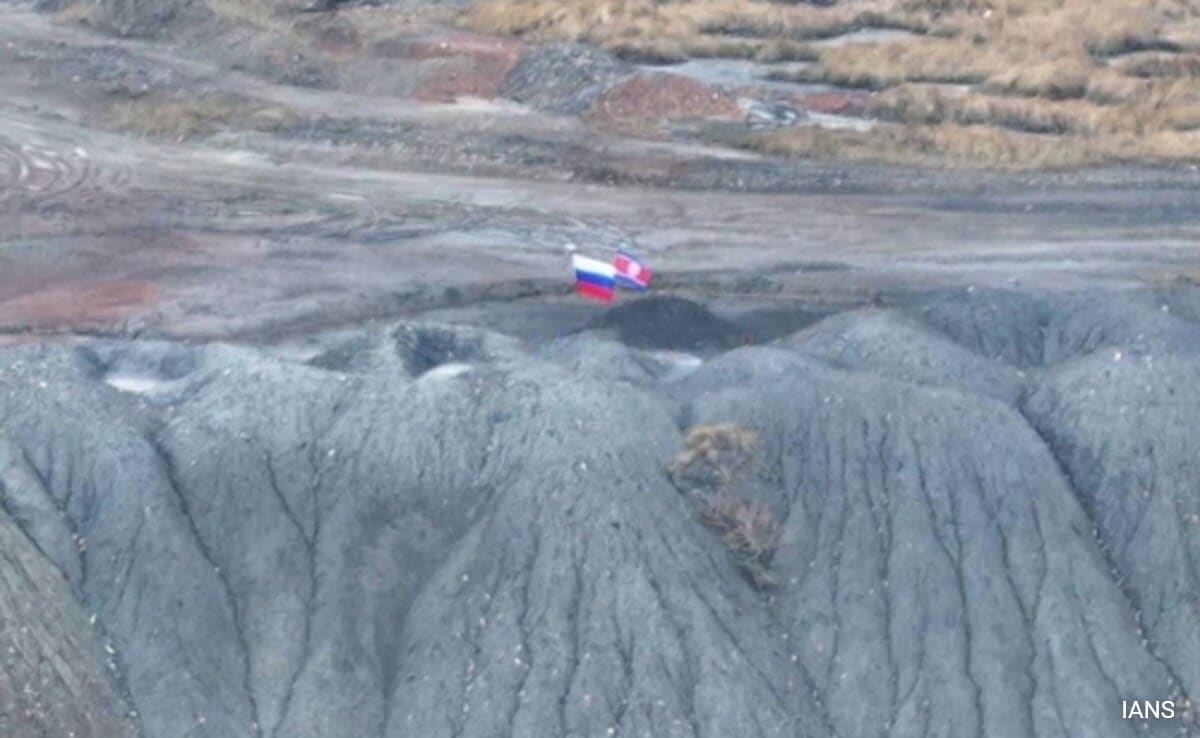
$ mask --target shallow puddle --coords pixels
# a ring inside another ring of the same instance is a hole
[[[811,45],[818,48],[831,48],[854,44],[887,42],[915,38],[919,35],[903,29],[877,28],[864,28],[836,36],[811,42]]]
[[[122,374],[108,374],[104,380],[106,384],[120,391],[133,394],[144,395],[159,394],[173,387],[173,382],[156,377],[146,375]]]
[[[663,368],[663,373],[658,379],[663,382],[671,382],[680,380],[692,374],[702,366],[704,362],[701,357],[689,353],[666,351],[653,351],[648,353],[660,362]]]
[[[831,130],[845,130],[861,132],[872,130],[876,124],[876,121],[864,118],[808,111],[806,118],[798,122],[798,126],[808,125]]]
[[[758,88],[805,94],[828,91],[836,88],[828,85],[791,82],[782,80],[768,79],[772,74],[795,75],[813,67],[811,62],[791,62],[765,63],[742,59],[718,58],[701,58],[670,65],[643,65],[643,69],[647,71],[672,73],[711,85],[727,88]]]

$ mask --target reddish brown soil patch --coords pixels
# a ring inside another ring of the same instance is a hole
[[[413,93],[414,98],[425,101],[450,102],[459,97],[467,96],[471,97],[492,98],[498,96],[510,68],[481,62],[481,60],[460,58],[441,60],[423,65],[421,72],[422,77]]]
[[[445,35],[432,38],[428,37],[400,39],[387,39],[376,44],[374,48],[381,55],[413,59],[431,59],[462,56],[480,59],[491,59],[499,63],[512,64],[523,49],[523,44],[512,40],[464,33]]]
[[[457,57],[431,60],[422,64],[419,81],[413,95],[417,100],[449,102],[459,97],[467,96],[485,98],[493,98],[499,96],[504,83],[516,60],[515,56],[510,59],[479,57]]]
[[[861,115],[867,112],[871,99],[870,93],[859,91],[833,91],[799,96],[794,99],[794,104],[801,109],[822,113],[848,115]]]
[[[524,47],[518,42],[468,34],[451,34],[432,37],[387,39],[372,45],[372,51],[379,56],[416,61],[419,65],[419,80],[412,94],[418,100],[447,102],[463,96],[490,98],[498,96],[506,77],[516,64]]]
[[[621,129],[637,128],[679,120],[711,118],[737,118],[740,113],[737,103],[731,96],[717,88],[678,75],[658,73],[639,74],[617,84],[598,99],[585,117],[603,126]]]
[[[40,331],[70,328],[91,328],[111,325],[125,319],[139,309],[153,305],[159,299],[159,291],[152,283],[127,280],[104,283],[68,282],[25,293],[0,302],[0,321],[4,328]]]
[[[352,58],[360,53],[363,45],[360,35],[354,27],[344,22],[317,22],[300,29],[311,35],[313,48],[320,53],[337,58]]]

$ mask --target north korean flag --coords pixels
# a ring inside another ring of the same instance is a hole
[[[618,250],[613,263],[617,282],[622,285],[637,290],[643,290],[647,288],[651,279],[651,271],[644,266],[633,254],[625,250]]]

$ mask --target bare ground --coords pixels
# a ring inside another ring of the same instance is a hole
[[[644,251],[660,274],[658,289],[684,295],[770,302],[879,301],[897,290],[954,283],[1067,282],[1095,277],[1133,284],[1195,270],[1196,192],[1189,174],[1118,168],[1032,176],[960,174],[775,160],[673,136],[655,141],[578,116],[550,114],[498,97],[421,103],[397,82],[391,95],[361,82],[362,69],[384,63],[393,79],[420,74],[432,47],[453,52],[428,25],[404,32],[435,38],[407,57],[390,44],[387,59],[369,55],[352,64],[325,61],[325,76],[341,78],[340,87],[289,85],[252,60],[214,59],[160,42],[110,39],[10,4],[0,4],[0,205],[7,228],[0,250],[0,323],[7,335],[76,330],[200,337],[268,335],[479,303],[557,301],[567,293],[564,245],[598,252],[626,242]],[[639,95],[608,93],[627,107],[664,99],[637,81]],[[494,62],[497,46],[476,40],[470,47]],[[652,108],[621,111],[625,121],[663,112]],[[476,56],[464,51],[454,58],[466,68]],[[666,115],[683,104],[668,94]]]

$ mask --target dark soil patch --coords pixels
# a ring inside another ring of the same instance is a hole
[[[630,67],[604,51],[577,44],[555,44],[535,49],[523,55],[509,75],[504,86],[504,93],[506,97],[546,111],[563,114],[577,114],[587,109],[606,91],[621,78],[629,73]]]
[[[676,297],[646,297],[615,307],[598,319],[593,327],[614,330],[618,339],[625,344],[639,348],[691,351],[702,351],[720,349],[738,345],[744,332],[736,325],[717,316],[702,304]]]

